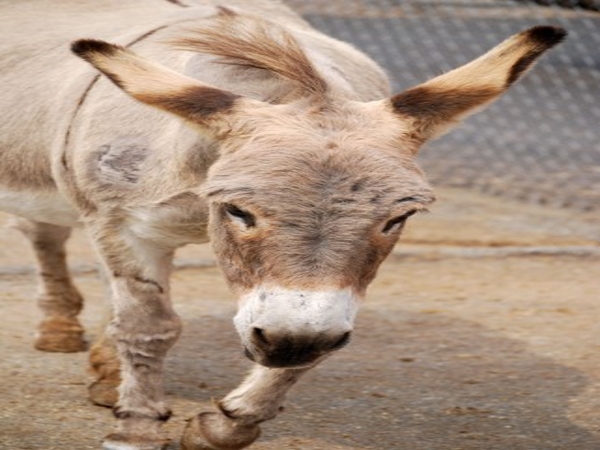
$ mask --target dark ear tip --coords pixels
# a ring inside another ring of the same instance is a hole
[[[535,42],[548,48],[558,44],[565,39],[568,33],[564,28],[552,26],[547,26],[543,25],[534,27],[526,31],[528,38]]]
[[[90,56],[95,53],[99,53],[108,56],[114,55],[120,47],[103,41],[91,39],[82,39],[76,41],[71,44],[71,51],[80,57],[85,58]]]

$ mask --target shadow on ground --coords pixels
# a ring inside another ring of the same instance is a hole
[[[505,338],[467,321],[416,313],[368,309],[361,314],[354,342],[305,378],[290,396],[287,411],[274,422],[265,425],[263,437],[256,449],[287,448],[325,448],[420,449],[538,450],[558,449],[598,450],[600,439],[571,423],[566,414],[570,398],[577,396],[586,386],[586,378],[578,372],[527,352],[522,343]],[[238,339],[231,324],[230,313],[188,322],[184,337],[171,356],[169,390],[171,395],[203,402],[224,394],[238,383],[243,373]],[[319,442],[312,447],[311,438]]]

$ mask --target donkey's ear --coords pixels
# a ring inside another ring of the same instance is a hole
[[[511,37],[480,57],[467,64],[394,96],[389,101],[394,112],[404,118],[412,119],[414,126],[413,135],[421,141],[437,137],[442,134],[458,121],[496,99],[527,71],[540,55],[563,40],[567,32],[560,28],[548,26],[537,26]]]
[[[212,125],[227,114],[231,113],[249,103],[260,103],[202,83],[192,78],[178,73],[158,64],[153,63],[120,46],[101,41],[88,39],[75,41],[71,47],[73,52],[91,64],[105,75],[117,86],[137,100],[177,115],[196,124],[207,126]]]

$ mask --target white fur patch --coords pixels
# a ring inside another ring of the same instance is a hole
[[[271,331],[283,332],[293,334],[327,334],[338,335],[352,330],[358,307],[358,299],[351,289],[308,291],[287,289],[275,286],[271,287],[259,286],[249,293],[240,298],[240,308],[234,320],[235,325],[243,341],[255,327]]]
[[[71,227],[78,226],[79,215],[66,199],[56,191],[45,192],[39,191],[16,191],[0,190],[0,210],[35,221],[44,222],[52,224]]]

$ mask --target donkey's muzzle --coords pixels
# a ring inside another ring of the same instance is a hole
[[[322,333],[314,335],[302,335],[298,336],[286,334],[271,333],[261,328],[253,328],[250,341],[251,347],[245,349],[246,357],[264,366],[272,368],[288,368],[309,366],[325,355],[341,348],[349,343],[352,333],[349,331],[333,335],[326,335]]]

